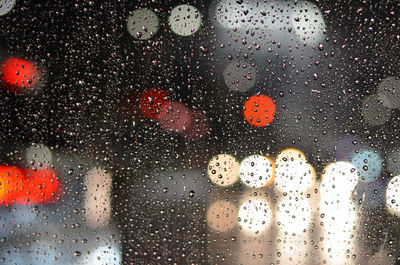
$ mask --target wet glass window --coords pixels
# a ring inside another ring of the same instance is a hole
[[[400,264],[400,3],[396,1],[354,1],[346,2],[322,0],[224,0],[162,1],[104,0],[38,1],[0,0],[0,264],[229,264],[322,264],[335,265]]]

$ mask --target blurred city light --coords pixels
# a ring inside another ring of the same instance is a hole
[[[225,83],[230,90],[235,91],[244,92],[248,90],[254,86],[256,82],[257,68],[248,62],[244,61],[242,62],[232,62],[227,65],[223,73]]]
[[[305,232],[307,229],[311,220],[311,207],[309,203],[303,196],[297,197],[290,196],[285,198],[281,200],[277,208],[276,218],[280,230],[286,233],[291,234],[296,234]]]
[[[9,13],[14,7],[16,3],[16,0],[0,0],[0,16],[3,16]]]
[[[140,98],[139,105],[141,111],[144,116],[148,118],[158,120],[161,114],[165,114],[167,110],[171,108],[171,101],[167,100],[168,96],[168,93],[158,88],[150,88],[143,92]]]
[[[84,204],[86,223],[91,226],[96,228],[101,227],[108,225],[111,215],[111,197],[112,179],[110,174],[103,169],[97,167],[92,169],[88,172],[84,182],[84,185],[86,189],[85,194],[85,199]]]
[[[159,114],[158,118],[160,122],[163,129],[167,131],[172,131],[178,133],[184,133],[188,131],[192,127],[194,122],[192,113],[188,107],[181,103],[174,101],[170,101],[170,107],[167,111],[163,111]]]
[[[50,167],[52,163],[52,155],[51,151],[48,147],[43,144],[32,144],[28,149],[26,152],[25,158],[29,165],[33,167],[46,168]]]
[[[244,104],[244,116],[248,123],[254,126],[259,127],[263,127],[272,122],[274,118],[276,112],[276,108],[275,104],[271,98],[267,96],[261,94],[257,94],[252,96]]]
[[[381,99],[380,99],[378,94],[372,94],[363,99],[362,104],[362,110],[363,120],[369,124],[373,126],[377,126],[381,125],[385,123],[390,120],[391,114],[391,109],[388,108],[384,106]]]
[[[326,29],[326,27],[322,13],[318,7],[314,4],[310,2],[306,1],[300,1],[295,4],[290,16],[291,21],[293,24],[294,30],[296,34],[300,41],[305,43],[308,45],[315,45],[323,41]]]
[[[246,158],[241,162],[240,169],[240,178],[243,184],[250,187],[255,188],[259,188],[269,186],[273,182],[275,174],[275,165],[273,161],[269,158],[265,156],[257,155],[253,155]]]
[[[132,15],[129,16],[127,20],[127,28],[130,35],[136,39],[147,40],[151,38],[158,32],[159,26],[159,20],[157,15],[152,11],[148,9],[140,9],[133,11]]]
[[[387,186],[386,193],[386,205],[389,212],[396,215],[400,216],[400,176],[394,176],[389,182]]]
[[[294,148],[289,148],[282,150],[277,156],[275,162],[276,165],[288,163],[286,162],[290,161],[301,160],[305,162],[307,162],[305,154],[299,150]]]
[[[285,162],[281,162],[276,164],[276,168],[275,185],[278,190],[282,192],[287,193],[301,194],[307,191],[312,185],[315,181],[315,171],[313,167],[309,164],[302,160],[296,159],[298,160],[289,160]]]
[[[322,181],[320,191],[321,189],[321,199],[327,204],[334,204],[346,202],[346,203],[350,200],[350,196],[352,192],[357,185],[359,179],[358,172],[355,166],[349,162],[340,161],[338,162],[332,163],[326,166],[321,177]]]
[[[201,16],[198,10],[194,7],[186,4],[182,4],[173,8],[169,17],[169,24],[172,31],[176,34],[180,36],[189,36],[195,33],[200,29],[201,25]]]
[[[0,166],[0,205],[8,205],[13,204],[14,200],[18,199],[22,192],[21,190],[24,185],[24,175],[23,171],[15,167],[5,166]]]
[[[238,218],[238,212],[237,207],[234,203],[230,201],[218,200],[209,206],[206,217],[207,223],[209,227],[213,230],[221,232],[225,232],[231,230],[236,226]]]
[[[63,189],[60,181],[57,174],[54,170],[50,169],[43,169],[37,170],[29,169],[25,169],[24,172],[26,179],[22,187],[20,196],[16,199],[16,203],[29,204],[51,204],[57,202],[62,196]]]
[[[378,89],[377,93],[379,97],[379,100],[381,100],[383,105],[388,108],[393,109],[399,108],[400,106],[400,79],[393,76],[391,76],[383,79],[381,83],[378,85]]]
[[[209,177],[211,181],[219,186],[223,186],[225,187],[233,185],[239,178],[239,173],[240,165],[238,161],[232,156],[228,154],[220,154],[215,156],[209,161],[208,166],[207,172]]]
[[[380,175],[382,171],[383,166],[382,165],[383,161],[379,154],[375,152],[368,150],[363,150],[355,154],[352,159],[351,162],[356,168],[359,174],[359,181],[368,182],[372,182],[376,180]]]
[[[270,225],[272,218],[272,213],[267,201],[260,199],[246,199],[240,206],[238,215],[239,223],[244,232],[254,236],[261,235],[266,228]]]
[[[5,89],[16,94],[25,92],[26,90],[30,90],[36,87],[39,81],[39,75],[40,73],[36,65],[29,61],[21,58],[9,57],[2,62],[0,67],[0,71],[2,74],[2,81],[5,85]]]

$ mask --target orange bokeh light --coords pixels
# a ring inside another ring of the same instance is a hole
[[[61,194],[61,184],[55,171],[51,169],[46,169],[38,170],[28,169],[22,170],[15,167],[0,166],[0,205],[25,204],[45,204],[57,202]]]
[[[245,118],[251,125],[259,127],[263,127],[272,122],[274,118],[276,111],[276,105],[270,97],[261,94],[257,94],[250,97],[250,99],[246,101],[244,105],[244,109],[243,113]]]
[[[36,65],[29,61],[24,59],[13,57],[11,57],[6,59],[1,63],[0,70],[2,74],[2,82],[6,85],[5,88],[6,90],[15,92],[16,93],[21,92],[26,89],[31,89],[35,86],[38,81],[38,70]]]

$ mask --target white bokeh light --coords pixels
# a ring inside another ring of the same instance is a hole
[[[348,202],[351,194],[354,189],[357,185],[359,179],[358,172],[355,166],[348,162],[343,161],[339,161],[328,165],[323,172],[321,186],[321,197],[325,202],[330,203],[336,204],[337,203]]]
[[[52,155],[51,151],[48,147],[43,144],[32,144],[28,149],[25,156],[27,163],[34,167],[45,168],[46,168],[50,167],[52,163]]]
[[[272,213],[270,208],[267,202],[263,200],[259,199],[248,199],[240,206],[238,216],[239,224],[243,230],[251,235],[255,236],[260,234],[270,225],[272,217]]]
[[[16,3],[16,0],[0,0],[0,16],[2,16],[8,14],[14,7]]]
[[[146,40],[151,38],[158,32],[159,26],[159,20],[157,15],[152,11],[148,9],[140,9],[133,11],[132,15],[128,17],[127,24],[127,28],[130,35],[136,39],[142,40]]]
[[[169,24],[173,32],[178,35],[183,36],[189,36],[194,34],[200,29],[201,25],[201,16],[197,8],[187,4],[183,4],[173,8],[169,17]]]
[[[311,220],[311,207],[308,201],[302,197],[288,197],[281,200],[277,208],[277,220],[280,230],[286,233],[292,234],[297,233],[301,233],[307,229],[309,224]]]
[[[304,161],[300,160],[289,160],[286,162],[281,162],[276,165],[275,184],[278,190],[282,192],[292,193],[299,194],[303,193],[309,189],[312,185],[315,179],[315,172],[312,166]]]
[[[248,90],[254,86],[256,82],[256,76],[257,70],[255,66],[248,62],[243,62],[239,63],[235,62],[230,62],[226,67],[223,73],[225,83],[229,89],[233,91],[244,92]]]
[[[264,156],[258,155],[253,155],[248,157],[243,160],[240,166],[240,178],[243,184],[250,187],[255,188],[259,188],[267,186],[271,184],[274,178],[275,172],[275,166],[273,161],[269,158]]]
[[[389,182],[387,186],[386,195],[386,205],[389,212],[396,215],[400,215],[400,176],[394,176]]]
[[[276,157],[275,164],[278,165],[283,163],[287,163],[289,161],[300,160],[306,162],[306,157],[302,151],[292,148],[287,148],[289,149],[285,149],[278,154],[277,159]]]
[[[296,35],[301,42],[304,42],[309,45],[314,45],[319,43],[323,41],[325,35],[326,27],[324,19],[321,11],[318,6],[310,2],[306,1],[302,1],[297,3],[292,11],[290,16]]]

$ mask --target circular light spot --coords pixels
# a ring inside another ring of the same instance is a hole
[[[311,207],[309,203],[305,199],[301,197],[300,198],[294,197],[287,197],[282,200],[279,204],[277,208],[277,222],[279,227],[283,232],[293,234],[302,232],[306,230],[310,222],[311,218]]]
[[[376,180],[380,175],[383,166],[382,165],[383,161],[380,156],[380,155],[372,151],[363,150],[355,155],[353,157],[351,162],[355,166],[359,173],[359,180],[365,182],[372,182]]]
[[[45,168],[49,167],[52,163],[52,155],[50,149],[46,146],[42,144],[33,144],[27,151],[25,156],[26,160],[30,165],[34,167]]]
[[[257,69],[247,62],[238,63],[232,62],[227,65],[223,73],[225,83],[230,90],[242,92],[246,91],[254,86],[256,82],[256,75]]]
[[[0,0],[0,16],[2,16],[8,14],[14,7],[16,3],[16,0]]]
[[[376,126],[381,125],[389,121],[391,115],[391,111],[389,108],[385,107],[377,94],[373,94],[365,98],[362,102],[362,110],[363,120],[371,125]]]
[[[349,162],[339,161],[340,162],[331,163],[323,170],[321,188],[321,196],[326,200],[331,202],[336,201],[347,201],[352,192],[357,185],[359,177],[358,176],[358,172],[355,166]]]
[[[197,32],[201,26],[201,16],[198,10],[194,7],[190,5],[184,4],[176,7],[172,9],[171,14],[169,18],[169,24],[172,31],[178,35],[183,36],[189,36]]]
[[[315,172],[312,166],[304,161],[300,160],[295,160],[291,161],[287,161],[286,163],[280,163],[276,165],[276,169],[275,184],[278,190],[282,192],[293,193],[300,194],[308,190],[312,185],[315,179]]]
[[[324,31],[326,31],[326,26],[321,12],[319,8],[314,4],[307,1],[302,2],[298,2],[294,7],[291,13],[291,21],[293,25],[295,33],[299,40],[307,44],[312,45],[317,44],[323,40],[324,36]]]
[[[305,162],[306,162],[306,157],[304,153],[297,149],[291,148],[287,148],[289,149],[285,149],[279,154],[278,155],[275,161],[275,163],[276,165],[284,163],[287,163],[288,161],[301,160]]]
[[[152,38],[157,32],[159,28],[159,20],[156,14],[152,11],[148,9],[139,9],[134,11],[132,15],[128,17],[127,24],[127,28],[130,35],[136,39],[145,40]]]
[[[4,60],[1,65],[0,70],[2,74],[2,81],[6,86],[6,90],[15,92],[16,93],[22,92],[29,89],[33,89],[38,82],[38,73],[37,66],[30,62],[24,59],[12,57]]]
[[[230,29],[236,28],[247,27],[251,28],[252,24],[248,22],[248,18],[253,17],[249,12],[254,13],[245,2],[239,3],[235,1],[227,0],[222,0],[218,2],[215,9],[215,17],[218,22],[224,27]],[[247,9],[247,14],[243,11]]]
[[[168,131],[173,131],[178,133],[182,133],[186,132],[193,127],[193,119],[191,111],[183,104],[178,102],[172,101],[170,108],[166,111],[162,111],[159,116],[159,119],[161,123],[162,128]]]
[[[208,165],[208,175],[211,181],[216,184],[220,186],[230,186],[234,184],[239,178],[239,163],[233,156],[226,154],[221,154],[213,157],[210,161]]]
[[[242,182],[246,185],[253,188],[258,188],[265,187],[271,184],[273,181],[275,173],[275,166],[273,161],[269,158],[264,156],[258,155],[252,155],[252,156],[245,158],[242,162],[240,166],[240,177]]]
[[[215,231],[224,232],[231,230],[235,227],[237,220],[238,216],[238,212],[236,207],[233,203],[221,200],[213,203],[208,209],[206,218],[208,226]]]
[[[171,108],[171,103],[168,99],[167,101],[168,96],[167,92],[164,91],[158,88],[150,88],[143,92],[143,93],[140,98],[139,105],[142,114],[148,118],[153,119],[159,119],[160,115],[161,114],[165,113],[167,110]]]
[[[245,201],[240,207],[238,217],[240,226],[244,231],[248,232],[252,235],[258,235],[264,231],[270,224],[272,218],[272,214],[271,210],[269,206],[266,201],[256,199],[254,200],[250,199]]]
[[[386,204],[388,211],[392,213],[393,214],[400,215],[400,176],[394,176],[389,182],[387,186],[386,195]]]
[[[400,107],[400,80],[397,78],[392,76],[384,79],[382,81],[378,86],[378,90],[379,100],[381,100],[383,105],[388,108],[392,109]]]
[[[267,96],[261,94],[257,94],[250,97],[250,99],[245,102],[244,107],[244,116],[248,123],[254,126],[259,127],[263,127],[272,122],[274,118],[274,114],[276,113],[276,108],[275,104],[271,98]]]

